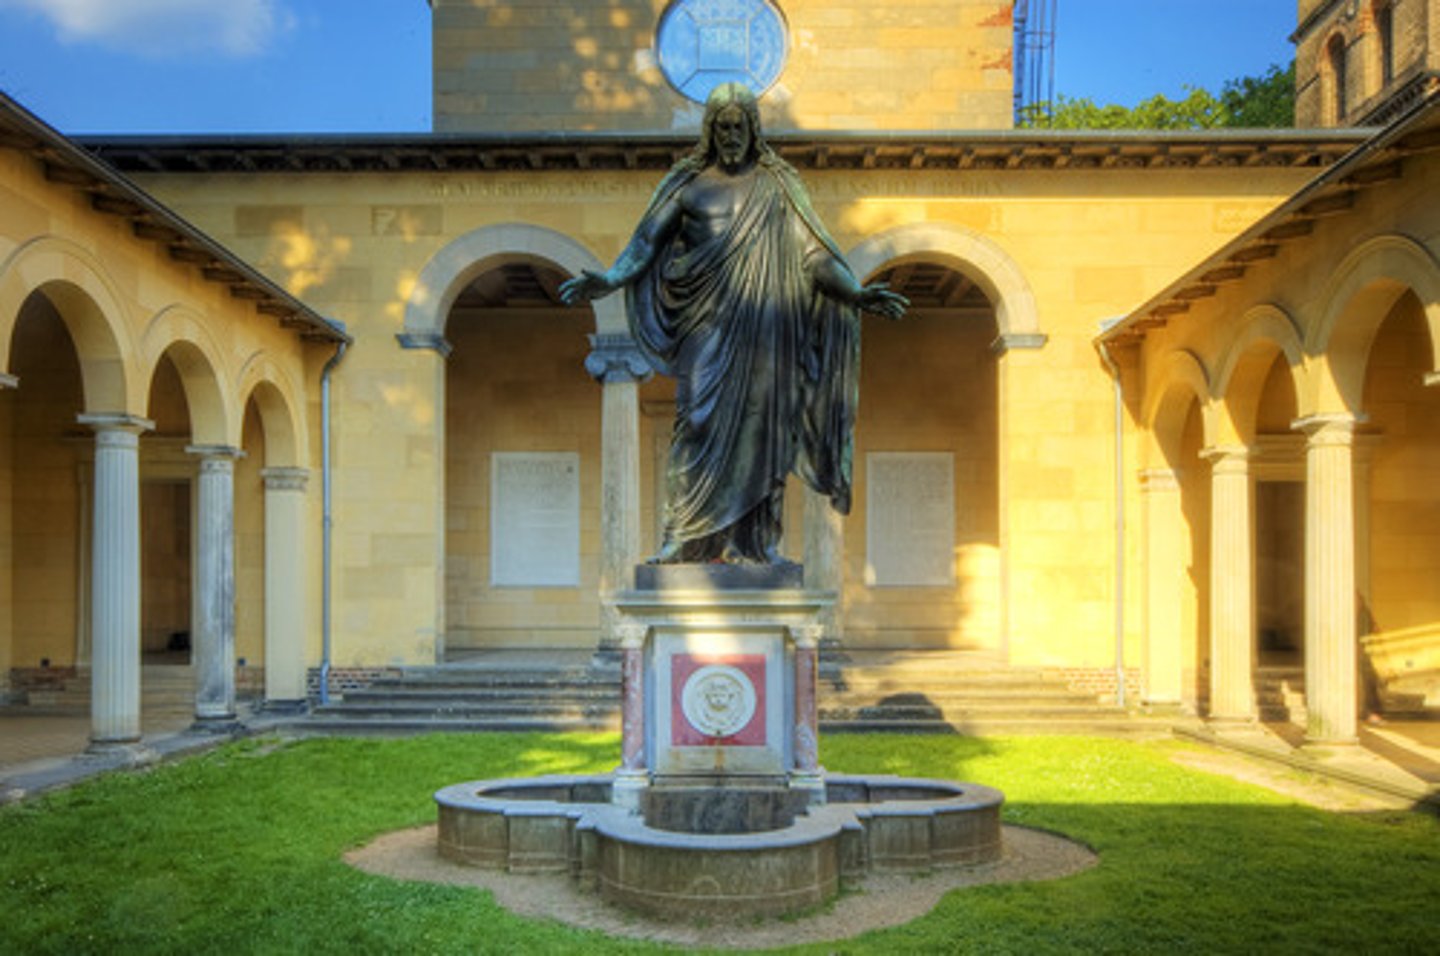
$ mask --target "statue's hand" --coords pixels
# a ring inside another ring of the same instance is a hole
[[[878,314],[888,319],[896,320],[902,317],[910,304],[908,298],[889,289],[887,283],[876,283],[862,287],[856,303],[862,311]]]
[[[608,294],[614,290],[616,286],[602,274],[589,270],[582,270],[581,276],[568,280],[560,285],[559,294],[562,301],[567,305],[590,301]]]

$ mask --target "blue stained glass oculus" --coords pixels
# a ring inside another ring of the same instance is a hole
[[[667,9],[657,29],[656,44],[661,70],[672,85],[685,97],[702,104],[717,85],[729,82],[742,82],[759,96],[777,80],[785,65],[788,49],[786,25],[776,6],[767,0],[676,0]]]

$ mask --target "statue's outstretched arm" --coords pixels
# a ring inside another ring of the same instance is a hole
[[[583,269],[581,275],[562,284],[559,289],[561,300],[568,305],[602,297],[635,280],[653,261],[657,253],[680,226],[682,212],[678,194],[672,194],[641,221],[631,239],[614,264],[603,273]]]
[[[822,256],[812,265],[812,276],[818,288],[828,296],[867,312],[878,314],[890,319],[898,319],[904,314],[910,303],[906,297],[889,289],[886,283],[873,283],[862,287],[846,264],[833,256]]]

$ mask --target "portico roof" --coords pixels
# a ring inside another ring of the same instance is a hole
[[[1193,303],[1214,296],[1223,284],[1243,279],[1251,264],[1275,258],[1284,244],[1302,241],[1312,233],[1317,220],[1351,213],[1360,192],[1403,176],[1405,158],[1440,148],[1440,97],[1432,97],[1420,103],[1356,147],[1279,206],[1098,336],[1098,342],[1115,343],[1142,338],[1148,332],[1184,318]]]
[[[40,161],[48,180],[80,190],[89,195],[91,206],[97,211],[127,219],[136,238],[162,244],[172,259],[197,269],[204,279],[227,287],[234,298],[253,302],[257,313],[268,316],[305,338],[333,342],[350,341],[341,326],[328,320],[130,181],[123,172],[49,126],[5,94],[0,92],[0,148],[16,149]]]

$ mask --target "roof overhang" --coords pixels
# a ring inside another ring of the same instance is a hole
[[[0,147],[19,150],[39,160],[49,181],[85,192],[94,210],[126,219],[135,237],[162,245],[171,258],[195,269],[208,281],[225,286],[234,298],[251,302],[257,313],[269,317],[304,338],[333,342],[350,341],[342,326],[323,317],[129,180],[120,170],[80,146],[40,120],[5,94],[0,92]]]
[[[1422,101],[1309,182],[1293,196],[1144,303],[1100,334],[1095,341],[1112,345],[1138,338],[1186,315],[1194,302],[1214,296],[1223,284],[1242,280],[1251,264],[1274,259],[1285,244],[1304,241],[1321,219],[1344,215],[1353,209],[1359,192],[1400,178],[1406,157],[1440,148],[1440,96]]]
[[[694,148],[694,133],[539,132],[522,134],[463,134],[459,133],[277,136],[83,136],[75,141],[117,169],[131,173],[300,173],[509,171],[664,170]],[[795,167],[812,170],[1060,170],[1252,167],[1326,168],[1351,150],[1374,130],[1076,131],[1025,130],[956,133],[918,132],[786,132],[766,136],[767,142]]]

